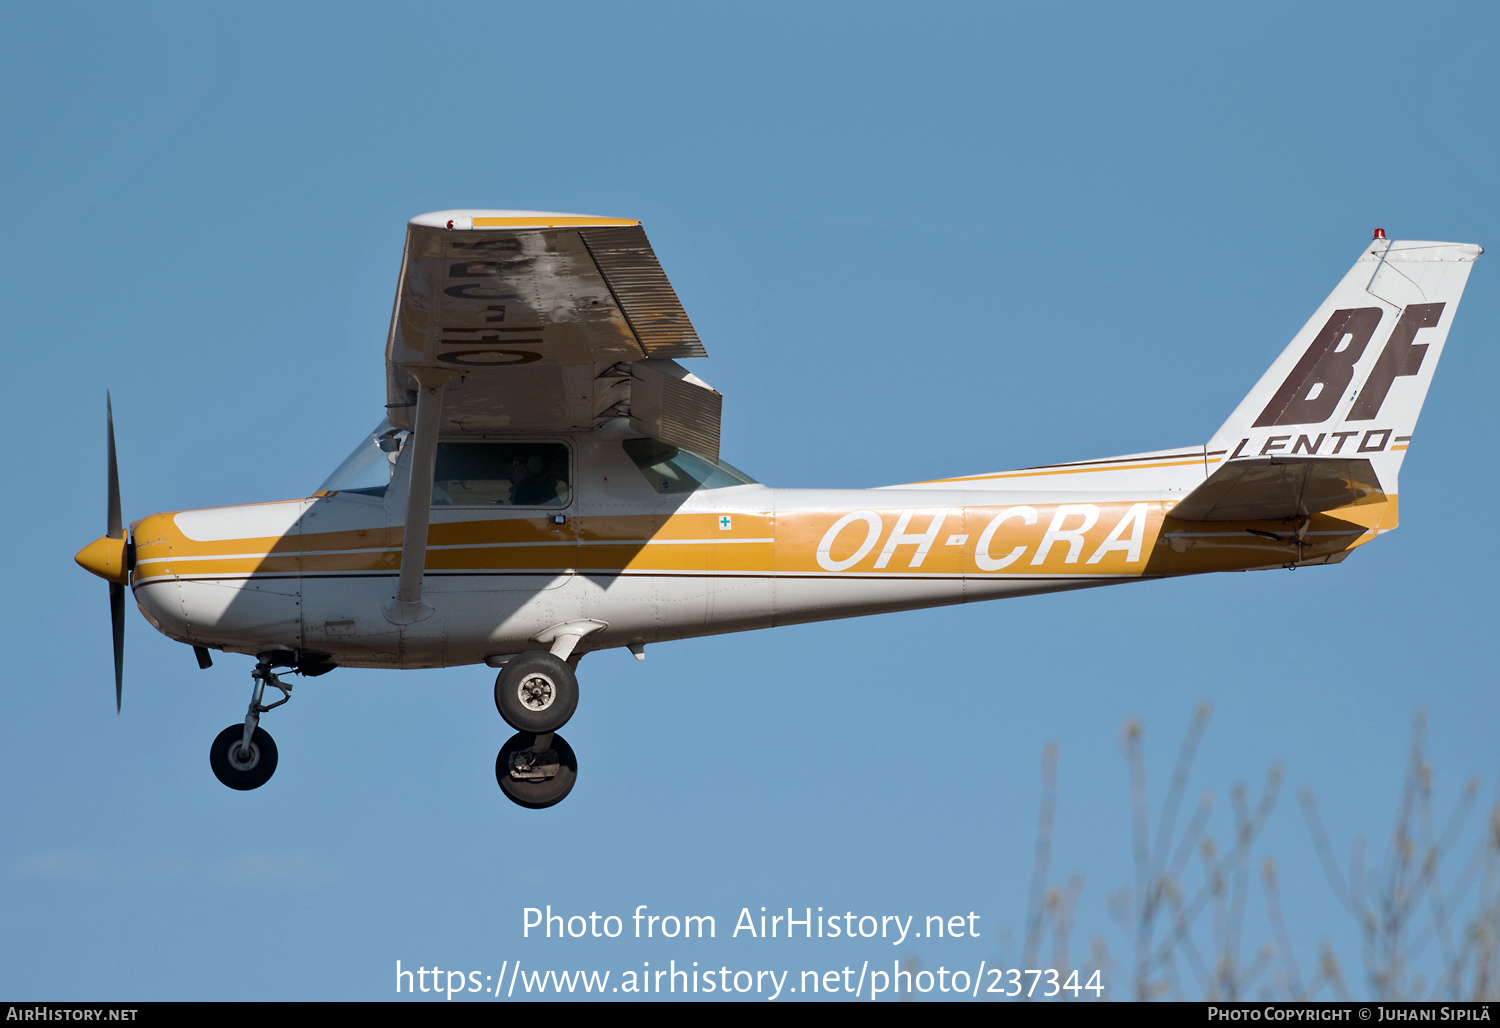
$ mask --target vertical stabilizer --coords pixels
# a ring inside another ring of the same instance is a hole
[[[1396,477],[1474,260],[1484,251],[1474,244],[1386,240],[1378,234],[1357,262],[1209,442],[1209,465],[1248,458],[1305,460],[1326,457],[1369,461],[1385,493],[1396,494]]]

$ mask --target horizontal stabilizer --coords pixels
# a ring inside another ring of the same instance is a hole
[[[1368,459],[1317,459],[1253,458],[1223,464],[1170,511],[1170,518],[1181,521],[1239,521],[1292,519],[1347,506],[1379,502],[1387,498]]]

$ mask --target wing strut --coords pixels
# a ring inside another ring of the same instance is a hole
[[[396,625],[412,624],[429,618],[435,610],[421,599],[437,446],[444,386],[455,373],[445,369],[409,367],[407,371],[418,381],[419,387],[413,434],[406,445],[414,447],[411,457],[400,574],[395,599],[382,611],[387,620]]]

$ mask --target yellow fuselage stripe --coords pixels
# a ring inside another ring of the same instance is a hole
[[[934,480],[915,484],[935,484],[951,482],[980,481],[1031,477],[1038,476],[1106,472],[1195,465],[1203,463],[1203,458],[1195,457],[1191,459],[1163,462],[1059,469],[1022,471]]]
[[[501,227],[542,227],[551,228],[609,226],[636,226],[640,224],[638,220],[601,217],[581,217],[551,220],[520,217],[474,217],[471,222],[475,228]]]

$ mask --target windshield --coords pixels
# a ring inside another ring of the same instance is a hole
[[[698,489],[714,489],[756,483],[752,478],[722,460],[717,461],[654,439],[641,438],[622,441],[623,448],[656,491],[663,494],[692,492]]]
[[[405,430],[394,429],[387,420],[382,420],[320,486],[319,492],[338,492],[374,496],[383,496],[389,484],[401,446],[408,434]]]

